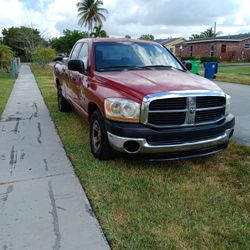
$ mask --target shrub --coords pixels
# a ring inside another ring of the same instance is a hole
[[[14,57],[14,53],[11,48],[6,45],[2,44],[0,44],[0,70],[5,69],[7,73],[8,71],[9,73],[10,67],[11,69],[11,64]]]
[[[218,62],[219,60],[219,58],[215,56],[205,56],[200,58],[201,63],[208,62]]]
[[[200,60],[200,56],[183,56],[179,58],[181,59],[179,60],[183,61],[187,61]]]
[[[37,63],[43,67],[44,68],[46,64],[47,64],[53,60],[56,56],[56,53],[54,49],[50,47],[44,48],[46,47],[39,47],[35,49],[32,54],[32,58],[33,62]]]

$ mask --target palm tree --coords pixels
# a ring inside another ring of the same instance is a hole
[[[81,1],[77,3],[78,13],[79,20],[78,23],[82,28],[83,24],[85,27],[88,26],[88,28],[92,34],[93,26],[94,25],[103,25],[103,21],[107,20],[106,19],[105,14],[108,14],[108,10],[104,8],[100,7],[104,4],[103,3],[101,0],[81,0]]]
[[[12,60],[14,56],[14,53],[10,47],[6,45],[2,44],[0,44],[0,69],[5,68],[7,72],[9,72],[9,68],[11,65]]]
[[[91,33],[90,36],[93,37],[107,37],[107,34],[105,30],[103,30],[101,25],[97,26],[95,26],[93,30],[95,31]]]
[[[212,27],[210,28],[209,28],[203,32],[202,32],[199,34],[191,34],[193,35],[189,38],[192,40],[193,39],[206,38],[215,37],[222,34],[222,32],[221,31],[214,33],[214,31]]]

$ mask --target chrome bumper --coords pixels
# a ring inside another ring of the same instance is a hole
[[[177,152],[190,151],[204,149],[213,147],[228,143],[228,142],[231,137],[233,132],[233,128],[229,129],[227,129],[224,134],[221,135],[211,139],[184,143],[160,145],[151,145],[143,138],[132,138],[120,137],[113,134],[109,132],[108,133],[107,132],[110,145],[112,148],[120,152],[124,152],[132,154],[133,153],[156,153]],[[136,150],[132,152],[128,151],[124,146],[125,142],[131,142],[129,141],[138,143],[138,150]]]

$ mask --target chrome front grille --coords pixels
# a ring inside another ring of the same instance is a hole
[[[226,99],[222,92],[206,92],[208,91],[190,93],[184,91],[182,92],[175,92],[154,94],[146,97],[144,99],[141,112],[141,122],[142,122],[153,127],[163,127],[161,128],[170,127],[186,126],[197,125],[210,124],[218,122],[224,118],[225,111]]]

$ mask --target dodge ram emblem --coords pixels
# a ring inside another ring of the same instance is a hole
[[[193,114],[195,113],[195,108],[193,107],[190,108],[190,113]]]

